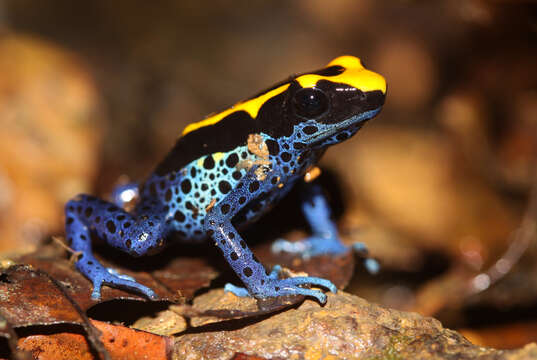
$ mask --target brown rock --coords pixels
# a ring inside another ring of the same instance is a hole
[[[306,359],[310,360],[317,359],[446,359],[537,359],[537,346],[532,344],[517,352],[503,352],[477,346],[472,344],[457,332],[443,328],[439,321],[413,313],[401,312],[370,303],[360,298],[341,292],[336,295],[329,293],[327,304],[323,307],[313,301],[307,300],[296,308],[284,311],[273,315],[250,319],[230,320],[214,323],[196,328],[177,338],[174,351],[174,359],[230,359],[237,353],[258,356],[264,358]],[[221,290],[213,290],[219,293],[222,301],[227,302],[226,297]],[[207,297],[213,301],[218,294]]]

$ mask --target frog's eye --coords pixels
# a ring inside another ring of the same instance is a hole
[[[329,104],[329,100],[325,93],[319,89],[313,88],[304,88],[297,91],[294,96],[293,101],[294,106],[296,114],[301,117],[309,119],[318,117],[327,111]]]

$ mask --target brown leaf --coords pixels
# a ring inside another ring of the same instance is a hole
[[[151,272],[129,270],[103,260],[103,265],[113,267],[121,273],[131,276],[140,283],[153,289],[158,295],[160,300],[166,300],[176,302],[187,300],[191,298],[196,290],[208,285],[218,274],[202,259],[179,257],[168,262],[165,267]],[[143,296],[136,293],[106,286],[103,286],[100,300],[92,299],[90,295],[93,288],[92,283],[84,276],[66,259],[59,256],[57,250],[51,247],[44,247],[37,252],[21,257],[17,261],[28,264],[47,273],[52,277],[63,284],[68,294],[84,311],[99,303],[115,299],[146,300]]]
[[[134,360],[141,359],[163,360],[170,359],[173,339],[131,329],[123,326],[113,325],[98,321],[92,320],[91,322],[102,334],[101,338],[104,344],[104,347],[112,359]],[[95,359],[91,352],[90,347],[84,336],[79,334],[67,333],[58,333],[49,335],[33,335],[20,339],[18,343],[19,349],[31,352],[34,358],[38,358],[42,360],[68,360],[90,360]]]

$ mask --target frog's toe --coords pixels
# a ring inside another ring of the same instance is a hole
[[[374,275],[378,273],[380,270],[380,264],[375,259],[371,258],[367,258],[364,262],[364,265],[366,269],[369,273]]]
[[[295,278],[290,278],[274,280],[269,281],[261,292],[263,293],[258,297],[273,297],[293,295],[302,295],[308,297],[312,297],[318,300],[320,304],[325,304],[327,297],[322,291],[308,288],[311,286],[317,286],[325,288],[333,292],[337,292],[337,287],[331,282],[325,279],[313,277],[293,277]]]
[[[238,287],[232,284],[228,283],[227,283],[224,288],[225,293],[226,292],[230,292],[239,297],[246,297],[250,296],[250,295],[247,289],[243,287]]]
[[[319,286],[325,288],[334,293],[337,293],[337,287],[329,280],[321,278],[315,277],[292,277],[294,278],[289,278],[281,280],[283,282],[288,283],[294,286],[308,285],[311,286]]]
[[[281,266],[279,265],[274,265],[272,270],[268,276],[269,279],[273,280],[278,279],[280,271],[281,271]]]
[[[93,289],[91,297],[96,300],[99,300],[101,296],[101,289],[103,284],[119,288],[125,288],[142,294],[150,299],[156,300],[158,297],[154,291],[148,287],[142,285],[135,281],[135,279],[130,276],[118,273],[115,269],[107,268],[103,268],[104,271],[101,271],[100,274],[93,279]]]
[[[369,256],[369,251],[367,247],[364,243],[358,242],[352,243],[352,250],[359,256],[364,258],[364,265],[367,271],[371,274],[376,275],[380,270],[380,264],[374,259]]]

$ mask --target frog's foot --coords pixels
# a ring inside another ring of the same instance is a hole
[[[313,290],[308,288],[310,286],[317,286],[325,288],[334,293],[337,293],[337,287],[330,281],[326,279],[315,277],[295,277],[283,279],[279,279],[278,275],[281,269],[280,265],[276,265],[266,279],[263,286],[256,289],[252,294],[245,288],[235,286],[231,284],[226,284],[225,291],[231,292],[237,296],[243,297],[252,295],[256,298],[263,299],[274,297],[294,295],[301,295],[316,298],[321,304],[325,304],[327,299],[326,295],[319,290]],[[308,286],[306,288],[302,286]]]
[[[93,300],[99,300],[101,296],[101,288],[103,284],[113,287],[124,288],[140,293],[149,298],[154,300],[158,298],[158,297],[152,289],[138,283],[135,279],[130,276],[118,273],[115,269],[104,267],[95,260],[86,260],[84,257],[78,261],[76,265],[78,269],[88,277],[93,282],[93,290],[91,296]]]
[[[364,265],[369,273],[376,274],[380,269],[379,263],[374,259],[369,257],[369,252],[365,244],[359,242],[353,243],[351,247],[346,246],[336,237],[327,234],[324,236],[314,236],[298,241],[288,241],[284,239],[278,239],[272,243],[271,250],[275,254],[283,252],[298,256],[305,260],[308,260],[315,256],[326,255],[332,255],[336,256],[345,254],[352,250],[361,257],[364,257]]]

